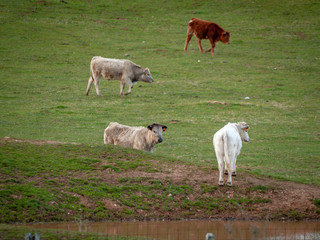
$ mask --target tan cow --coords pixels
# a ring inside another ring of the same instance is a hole
[[[154,145],[163,141],[162,137],[162,133],[167,129],[167,126],[155,123],[150,125],[146,128],[144,127],[132,127],[119,124],[115,122],[111,122],[104,132],[104,144],[110,144],[119,145],[124,147],[133,148],[146,151],[152,151]]]
[[[117,59],[105,58],[98,56],[92,58],[90,65],[90,75],[86,92],[88,96],[92,83],[94,83],[96,90],[98,96],[102,96],[99,89],[99,83],[101,75],[104,79],[112,80],[120,80],[121,83],[120,88],[120,96],[123,97],[123,92],[125,85],[128,85],[129,89],[125,95],[130,94],[134,84],[138,81],[141,81],[151,83],[154,81],[148,68],[143,69],[138,65],[129,60],[121,60]]]

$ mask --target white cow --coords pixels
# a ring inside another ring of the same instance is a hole
[[[152,151],[154,145],[163,141],[162,137],[162,133],[167,129],[167,126],[160,124],[155,123],[148,126],[147,128],[143,127],[134,127],[122,125],[115,122],[111,122],[104,132],[104,144],[110,144],[119,145],[124,147],[133,148],[146,151]]]
[[[90,66],[90,75],[86,92],[88,96],[92,83],[94,83],[96,90],[97,95],[101,96],[99,88],[100,77],[111,80],[120,80],[121,83],[120,88],[120,96],[123,97],[123,92],[125,85],[128,85],[129,89],[125,95],[130,94],[134,84],[139,81],[150,83],[154,81],[148,68],[143,69],[138,65],[129,60],[121,60],[117,59],[105,58],[98,56],[94,56],[91,61]]]
[[[242,141],[249,142],[249,138],[248,131],[249,125],[243,121],[238,123],[229,123],[215,133],[213,139],[213,143],[218,163],[219,171],[219,185],[224,185],[223,174],[223,161],[225,164],[225,173],[228,174],[228,179],[227,184],[232,187],[232,175],[236,177],[236,163],[237,157],[240,153],[242,145]]]

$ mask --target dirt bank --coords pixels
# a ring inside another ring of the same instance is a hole
[[[164,159],[157,159],[151,154],[144,155],[138,151],[133,151],[117,147],[95,147],[73,144],[4,138],[0,142],[6,162],[0,174],[1,186],[5,188],[8,194],[0,199],[3,207],[1,211],[6,214],[13,211],[16,217],[3,220],[3,222],[18,221],[75,221],[75,219],[86,219],[94,221],[109,220],[157,220],[164,219],[169,220],[192,219],[237,219],[264,220],[268,218],[274,220],[318,220],[320,216],[319,210],[320,186],[303,184],[250,175],[240,170],[237,177],[232,178],[234,186],[218,186],[218,171],[209,166],[205,167],[190,165],[177,161],[168,161]],[[27,184],[29,191],[41,190],[49,192],[48,200],[43,199],[41,194],[33,197],[27,192],[22,191]],[[32,170],[32,166],[39,164],[46,164],[48,158],[51,171],[43,170],[40,165]],[[31,205],[22,202],[28,200],[39,203],[37,215]],[[80,164],[76,170],[67,164]],[[26,162],[20,167],[19,160]],[[58,150],[62,157],[57,157]],[[18,188],[20,192],[13,192]],[[14,154],[9,152],[14,150]]]

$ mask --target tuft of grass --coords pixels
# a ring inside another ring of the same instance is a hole
[[[249,191],[259,191],[263,193],[264,193],[270,189],[269,187],[261,185],[257,185],[257,186],[248,187],[247,190],[247,191],[251,192]]]
[[[313,204],[319,209],[316,209],[316,213],[319,214],[320,214],[320,199],[316,198],[312,200]]]
[[[320,199],[315,198],[313,201],[314,205],[320,208]]]
[[[208,186],[204,184],[203,184],[200,186],[203,191],[203,193],[207,193],[207,192],[211,193],[215,192],[218,188],[217,186]]]

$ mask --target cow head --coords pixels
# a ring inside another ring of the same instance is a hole
[[[144,82],[152,83],[154,80],[151,75],[150,71],[147,67],[146,69],[144,69],[142,74],[140,76],[139,80],[143,81]]]
[[[229,42],[230,38],[230,32],[226,31],[222,32],[222,33],[220,37],[222,42],[226,44],[230,44],[230,40]]]
[[[249,125],[247,123],[243,122],[239,122],[238,124],[237,122],[237,125],[241,139],[241,140],[245,142],[249,142],[249,138],[248,131]]]
[[[167,126],[155,123],[154,123],[148,126],[148,128],[149,131],[152,131],[155,136],[157,140],[157,143],[161,143],[163,141],[162,137],[162,133],[167,129]]]

